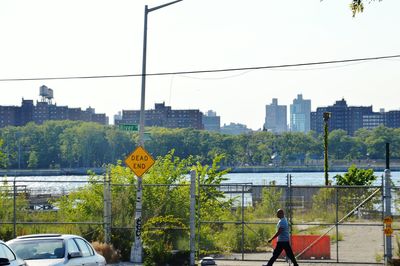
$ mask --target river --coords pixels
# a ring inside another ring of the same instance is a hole
[[[50,193],[63,193],[63,194],[82,186],[87,183],[88,176],[21,176],[15,178],[17,186],[26,186],[31,192],[39,194]],[[244,183],[256,185],[268,185],[273,181],[278,185],[287,185],[287,173],[230,173],[225,176],[228,179],[223,183]],[[299,185],[322,186],[324,185],[325,181],[323,172],[306,172],[296,173],[289,173],[292,177],[292,185]],[[392,172],[392,180],[396,186],[400,186],[400,172]],[[384,173],[375,172],[375,173],[379,178],[375,181],[374,185],[381,185],[382,179],[380,178]],[[337,174],[343,174],[343,172],[329,172],[329,178],[335,185],[335,180],[332,178]],[[3,177],[3,180],[7,180],[11,186],[14,179],[14,177]]]
[[[268,185],[270,182],[275,181],[277,185],[286,185],[287,181],[287,175],[289,174],[283,173],[231,173],[226,176],[228,178],[227,183],[251,183],[254,185]],[[296,186],[297,185],[323,186],[325,183],[324,172],[295,172],[290,174],[292,177],[292,185]],[[392,180],[396,186],[400,186],[400,172],[392,172]],[[344,172],[329,172],[329,180],[332,180],[333,184],[335,184],[334,176],[338,174],[344,174]],[[379,178],[375,181],[374,185],[381,185],[381,177],[384,173],[375,172],[375,174]]]

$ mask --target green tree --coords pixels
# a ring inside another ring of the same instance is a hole
[[[353,186],[357,185],[360,186],[367,186],[372,184],[377,178],[378,177],[374,175],[374,173],[372,169],[359,169],[354,165],[352,165],[348,170],[348,172],[343,175],[336,175],[334,178],[336,179],[337,185],[342,186],[340,185]]]
[[[204,219],[217,219],[230,210],[230,202],[224,199],[224,194],[214,186],[223,182],[226,171],[219,171],[219,162],[223,156],[217,156],[210,167],[195,162],[193,158],[179,159],[172,150],[167,155],[158,157],[154,165],[143,177],[143,211],[142,216],[143,226],[151,231],[144,234],[153,235],[158,231],[150,229],[156,220],[168,217],[169,224],[175,224],[179,221],[184,225],[178,230],[172,230],[165,231],[165,245],[147,248],[155,248],[154,252],[163,247],[167,250],[171,248],[178,249],[186,249],[188,241],[188,234],[182,234],[182,229],[189,227],[189,184],[187,178],[189,170],[195,168],[198,172],[198,180],[207,186],[202,189],[200,199],[201,213]],[[92,175],[89,184],[73,192],[57,201],[59,221],[72,222],[83,221],[102,222],[104,197],[103,199],[105,177]],[[113,226],[120,228],[128,228],[133,226],[136,198],[136,179],[128,167],[123,167],[119,161],[118,165],[107,165],[107,177],[111,185],[112,210]],[[113,230],[112,242],[116,248],[120,249],[124,259],[129,258],[131,242],[133,238],[132,230]],[[103,241],[103,235],[102,226],[93,225],[88,229],[86,225],[79,228],[84,236],[90,235],[89,239]],[[123,186],[119,184],[128,184],[131,186]],[[203,228],[211,228],[207,226]]]
[[[0,139],[0,168],[6,167],[7,163],[6,162],[6,156],[3,152],[2,148],[3,144],[3,141],[4,140]]]
[[[41,126],[43,131],[43,136],[44,140],[39,155],[41,162],[41,167],[47,167],[51,168],[60,167],[62,162],[61,161],[61,152],[60,137],[64,131],[68,128],[76,126],[82,122],[74,121],[70,121],[47,121]]]
[[[134,147],[135,146],[131,139],[131,133],[122,131],[115,128],[106,128],[105,137],[107,141],[108,145],[108,151],[106,154],[106,158],[107,162],[114,163],[124,158],[132,151],[132,147]]]
[[[39,161],[38,156],[36,151],[32,151],[31,153],[30,151],[28,163],[28,168],[37,168],[38,164]]]
[[[22,127],[8,127],[0,129],[0,137],[3,141],[2,153],[6,155],[6,165],[11,168],[17,168],[20,162],[22,168],[28,167],[30,153],[35,152],[38,159],[37,168],[80,167],[92,167],[122,160],[130,153],[137,142],[139,135],[135,132],[125,132],[117,129],[112,126],[103,126],[93,123],[73,121],[49,121],[40,126],[32,123]],[[300,165],[306,164],[313,159],[321,159],[323,152],[322,138],[313,132],[304,133],[289,132],[279,135],[268,132],[256,132],[234,136],[192,129],[148,128],[152,139],[146,143],[146,148],[154,157],[167,155],[170,150],[175,149],[174,156],[181,158],[191,157],[202,164],[211,164],[213,158],[220,154],[225,154],[219,163],[224,166],[264,166],[271,163],[273,155],[278,155],[282,164],[296,163]],[[362,129],[358,130],[354,136],[348,136],[344,131],[338,130],[332,131],[329,137],[329,154],[333,159],[342,160],[351,160],[367,158],[374,159],[383,159],[385,155],[385,143],[390,142],[392,158],[400,158],[400,129],[388,128],[381,126],[372,130]]]
[[[371,194],[375,189],[368,187],[378,178],[374,174],[373,169],[359,169],[353,164],[344,175],[336,175],[334,178],[339,186],[367,186],[365,187],[347,187],[339,189],[339,209],[346,213],[353,210],[357,206]],[[362,209],[372,210],[374,209],[373,202],[374,204],[374,199],[373,199],[363,204]],[[378,202],[381,199],[377,196]],[[359,208],[358,212],[362,211]]]
[[[269,183],[269,186],[262,189],[262,198],[261,202],[256,205],[256,213],[257,217],[259,217],[263,218],[268,217],[272,218],[276,216],[276,211],[281,208],[282,208],[282,204],[281,199],[283,193],[283,189],[281,188],[276,187],[276,183],[277,182],[273,181]]]
[[[378,127],[373,129],[370,135],[365,139],[365,143],[367,146],[367,151],[370,157],[370,158],[374,159],[385,158],[385,149],[386,143],[391,143],[391,148],[394,152],[399,146],[398,137],[396,142],[394,137],[395,137],[396,132],[394,129],[381,126]]]
[[[348,136],[344,130],[334,130],[329,134],[328,141],[329,145],[328,149],[329,151],[329,155],[335,159],[345,159],[349,160],[362,158],[366,156],[367,150],[366,146],[359,139],[359,138]]]
[[[359,13],[363,12],[364,8],[364,2],[365,4],[366,0],[352,0],[351,4],[350,5],[351,10],[353,14],[353,16],[354,18],[356,14]],[[377,0],[368,0],[368,3],[372,3],[370,2],[375,1]],[[383,0],[378,0],[379,2]]]
[[[176,235],[176,230],[180,230],[184,231],[188,229],[187,225],[186,225],[179,219],[171,215],[166,216],[159,216],[149,219],[146,223],[144,227],[144,232],[142,236],[144,245],[148,246],[147,251],[147,255],[145,261],[145,265],[153,266],[163,265],[167,265],[171,258],[174,240],[172,236]]]

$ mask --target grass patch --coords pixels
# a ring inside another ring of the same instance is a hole
[[[343,241],[344,237],[343,239],[343,234],[339,232],[337,237],[336,233],[330,235],[331,241],[332,243],[336,243],[338,241]]]

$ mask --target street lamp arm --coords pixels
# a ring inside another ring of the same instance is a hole
[[[161,5],[151,8],[147,9],[147,11],[148,13],[164,7],[177,3],[182,1],[184,0],[177,0],[175,1],[174,1]]]
[[[145,115],[145,99],[146,77],[146,64],[147,42],[147,29],[148,13],[167,6],[183,1],[181,0],[176,0],[171,2],[158,6],[150,8],[146,5],[144,15],[144,24],[143,47],[142,74],[141,97],[141,102],[139,128],[139,145],[144,147],[144,137]],[[136,201],[135,218],[135,240],[131,249],[131,261],[137,263],[142,263],[142,257],[143,249],[141,237],[142,219],[142,178],[138,176],[137,183]]]

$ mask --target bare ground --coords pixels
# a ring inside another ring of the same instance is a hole
[[[384,252],[383,243],[384,239],[382,226],[369,226],[367,221],[364,226],[356,226],[349,224],[339,226],[339,231],[343,239],[339,243],[339,263],[337,264],[337,247],[336,242],[332,242],[331,249],[331,260],[310,263],[302,261],[299,262],[300,265],[309,266],[334,265],[348,265],[358,262],[363,262],[363,265],[376,265],[376,263],[383,263],[383,256]],[[272,256],[271,252],[266,252],[264,253],[258,253],[244,254],[244,261],[242,261],[242,254],[232,254],[224,260],[221,258],[217,260],[217,266],[260,266],[265,263]],[[279,266],[286,265],[290,265],[286,262],[279,261],[273,264]],[[122,263],[114,265],[132,266],[132,263]],[[331,233],[336,234],[336,230],[334,228]],[[393,237],[393,245],[396,242]]]

